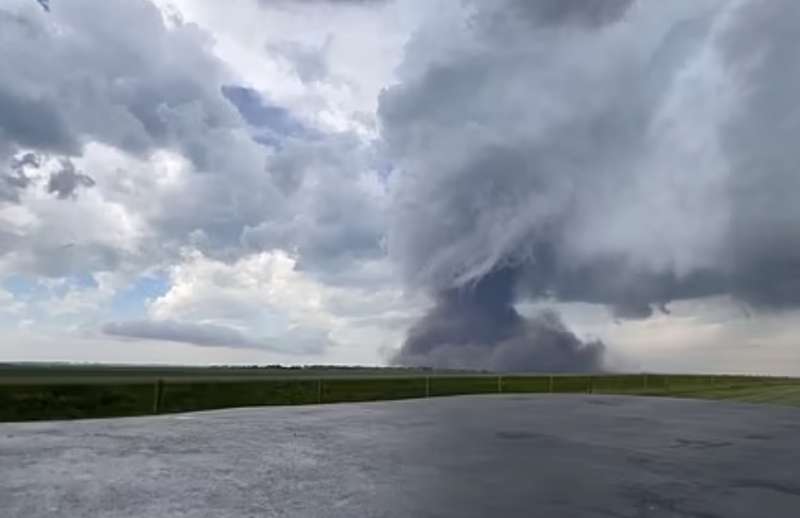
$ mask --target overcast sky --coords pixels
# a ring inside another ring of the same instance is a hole
[[[523,317],[554,309],[579,340],[605,343],[604,366],[626,370],[800,374],[800,146],[800,63],[796,58],[800,5],[793,0],[337,0],[5,0],[0,7],[0,351],[0,361],[71,361],[206,364],[212,363],[387,364],[416,322],[441,314],[442,295],[477,285],[497,272],[513,270],[515,308]]]

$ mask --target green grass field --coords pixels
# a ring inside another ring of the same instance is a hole
[[[318,367],[298,369],[276,368],[217,368],[0,365],[0,421],[15,421],[130,416],[244,406],[313,404],[355,401],[370,401],[469,394],[514,393],[560,393],[617,394],[717,399],[800,406],[800,379],[767,377],[642,374],[610,375],[499,375],[480,373],[440,372],[412,369],[387,369]]]

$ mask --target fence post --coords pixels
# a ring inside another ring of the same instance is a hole
[[[154,414],[158,414],[160,410],[161,405],[161,401],[163,390],[163,379],[157,379],[154,385],[153,411]]]
[[[426,376],[425,379],[425,397],[428,398],[430,397],[430,376]]]
[[[553,393],[553,377],[551,374],[549,377],[549,393]]]
[[[319,379],[318,380],[318,395],[318,404],[322,404],[323,385],[322,387],[323,382],[321,378]]]
[[[643,387],[646,391],[648,387],[648,375],[645,373],[643,376]]]
[[[587,389],[589,394],[593,394],[593,378],[594,377],[590,376],[588,378],[588,389]]]
[[[502,393],[502,376],[500,375],[498,375],[497,384],[498,393]]]

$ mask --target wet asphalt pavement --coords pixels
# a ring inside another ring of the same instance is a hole
[[[800,409],[691,400],[579,395],[495,395],[336,405],[234,409],[178,415],[82,421],[0,424],[0,516],[5,517],[371,517],[721,517],[800,517]]]

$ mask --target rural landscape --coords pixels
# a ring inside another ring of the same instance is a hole
[[[488,518],[798,518],[800,502],[800,0],[0,0],[0,518]]]
[[[286,368],[272,367],[193,367],[73,366],[0,365],[0,421],[116,417],[193,411],[248,406],[313,404],[374,401],[473,394],[529,393],[534,394],[562,393],[630,395],[714,399],[755,403],[800,406],[800,379],[761,376],[640,374],[553,375],[535,374],[451,372],[409,368],[309,367]]]

